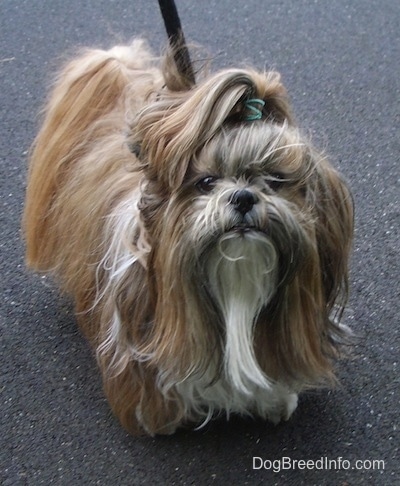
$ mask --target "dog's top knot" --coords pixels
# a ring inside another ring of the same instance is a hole
[[[244,105],[246,109],[249,113],[245,116],[244,120],[247,121],[253,121],[262,119],[262,110],[265,105],[265,101],[261,99],[256,98],[252,98],[245,101]],[[256,107],[258,106],[262,107],[260,108]]]

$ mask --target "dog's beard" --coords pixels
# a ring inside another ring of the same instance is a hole
[[[233,232],[226,233],[219,241],[209,254],[206,269],[211,293],[223,317],[225,328],[225,344],[224,363],[225,378],[239,391],[249,395],[254,387],[270,388],[270,382],[258,365],[255,355],[254,346],[254,327],[260,312],[270,301],[276,290],[278,275],[278,256],[273,244],[262,233],[252,231],[244,234]]]

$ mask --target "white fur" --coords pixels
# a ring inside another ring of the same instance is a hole
[[[111,303],[113,310],[107,331],[107,336],[97,349],[98,356],[115,348],[115,356],[120,358],[112,360],[111,365],[115,370],[122,369],[124,360],[134,358],[143,361],[145,357],[136,352],[133,347],[121,342],[121,321],[119,313],[114,304],[113,295],[113,290],[118,286],[118,282],[122,281],[133,265],[138,263],[146,269],[147,263],[147,256],[150,250],[150,246],[146,238],[146,233],[142,225],[138,205],[141,195],[140,190],[136,190],[114,210],[107,223],[105,230],[109,246],[102,260],[98,265],[97,274],[105,270],[106,276],[106,282],[103,288],[99,288],[99,276],[97,275],[97,297],[93,308],[103,299]],[[122,352],[121,347],[128,348],[126,352]],[[126,354],[131,355],[126,358]]]
[[[277,255],[273,246],[265,236],[255,232],[239,234],[232,232],[226,234],[220,241],[216,248],[212,251],[207,264],[208,277],[212,292],[223,316],[226,332],[225,341],[224,369],[227,380],[233,388],[244,394],[250,394],[255,385],[268,390],[271,386],[270,381],[261,370],[256,360],[254,352],[253,333],[255,324],[261,310],[270,300],[276,290],[277,274]]]
[[[201,376],[194,374],[175,386],[184,401],[186,414],[189,419],[194,415],[203,419],[203,426],[216,414],[223,412],[228,416],[232,413],[260,416],[275,423],[288,419],[297,407],[297,394],[291,392],[286,386],[272,381],[263,373],[258,364],[254,352],[253,333],[256,320],[262,308],[267,305],[275,292],[277,280],[277,255],[274,247],[265,235],[254,232],[239,234],[232,232],[222,237],[218,245],[210,254],[207,264],[207,273],[212,292],[222,312],[226,333],[225,338],[224,373],[214,382],[211,377],[215,375],[215,363],[210,363],[208,373]]]
[[[221,413],[225,413],[228,419],[231,414],[239,414],[245,416],[256,416],[267,419],[276,424],[283,420],[288,420],[297,407],[297,394],[292,392],[286,387],[278,383],[270,383],[268,388],[255,385],[251,386],[251,393],[240,391],[222,378],[211,384],[207,376],[199,377],[194,376],[175,386],[184,402],[187,419],[203,420],[200,427],[206,425],[212,418]]]

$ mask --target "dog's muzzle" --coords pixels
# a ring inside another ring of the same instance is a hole
[[[240,233],[243,233],[251,231],[261,231],[261,229],[255,221],[253,216],[249,214],[253,209],[259,200],[258,196],[248,189],[241,189],[234,192],[229,199],[229,203],[234,211],[234,219],[235,221],[229,231],[236,231]]]

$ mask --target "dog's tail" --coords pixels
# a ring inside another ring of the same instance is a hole
[[[27,247],[26,258],[28,265],[39,270],[50,270],[53,266],[52,257],[56,243],[53,232],[48,231],[50,224],[54,223],[54,200],[58,189],[71,172],[72,166],[90,149],[91,145],[111,127],[102,122],[108,115],[124,109],[126,88],[141,69],[148,68],[151,63],[151,56],[144,45],[143,41],[136,41],[130,46],[115,47],[109,51],[91,50],[69,63],[62,71],[57,79],[45,111],[44,122],[34,143],[30,162],[25,211],[23,220]],[[113,130],[123,129],[124,116],[119,116],[121,127],[116,126],[115,119],[111,126]],[[149,89],[142,80],[141,90]],[[151,78],[147,84],[151,84]]]

